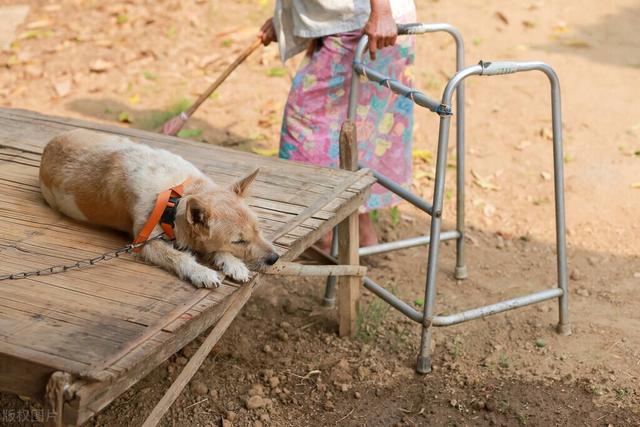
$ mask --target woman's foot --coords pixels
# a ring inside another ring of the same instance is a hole
[[[378,244],[378,239],[376,231],[373,222],[370,217],[369,213],[359,214],[359,246],[362,247],[370,246]]]

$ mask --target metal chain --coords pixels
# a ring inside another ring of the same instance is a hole
[[[88,259],[80,260],[72,264],[62,265],[57,265],[37,270],[10,274],[0,275],[0,281],[11,280],[19,280],[28,278],[34,276],[44,276],[63,273],[72,270],[80,269],[92,266],[98,263],[118,258],[122,255],[131,253],[136,248],[141,247],[155,240],[162,239],[166,233],[161,233],[141,243],[132,243],[112,251]]]

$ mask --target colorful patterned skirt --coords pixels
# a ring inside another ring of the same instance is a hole
[[[332,167],[339,167],[339,134],[342,123],[346,119],[354,53],[362,32],[356,31],[321,38],[313,52],[306,57],[293,82],[284,111],[279,154],[280,158]],[[412,148],[413,104],[410,100],[374,83],[369,82],[360,86],[356,119],[360,162],[380,172],[408,189],[412,178]],[[414,56],[414,37],[400,36],[396,45],[379,51],[375,61],[368,61],[370,67],[411,87]],[[395,205],[400,200],[396,195],[376,184],[364,210],[369,211]],[[409,17],[411,22],[416,17]]]

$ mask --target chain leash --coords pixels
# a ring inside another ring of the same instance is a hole
[[[125,246],[89,259],[80,260],[72,264],[60,265],[56,265],[38,270],[22,272],[0,275],[0,281],[11,280],[20,280],[35,276],[45,276],[63,273],[73,270],[77,270],[92,266],[98,263],[112,260],[118,258],[122,255],[131,253],[135,249],[156,240],[163,239],[166,233],[161,233],[143,242],[137,243],[131,243]]]

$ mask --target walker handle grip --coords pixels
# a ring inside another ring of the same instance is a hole
[[[490,76],[510,74],[525,70],[521,63],[510,61],[480,61],[479,66],[480,64],[482,68],[482,72],[480,75]]]
[[[425,32],[426,24],[416,23],[410,23],[406,24],[397,24],[397,31],[398,35],[420,34]]]

